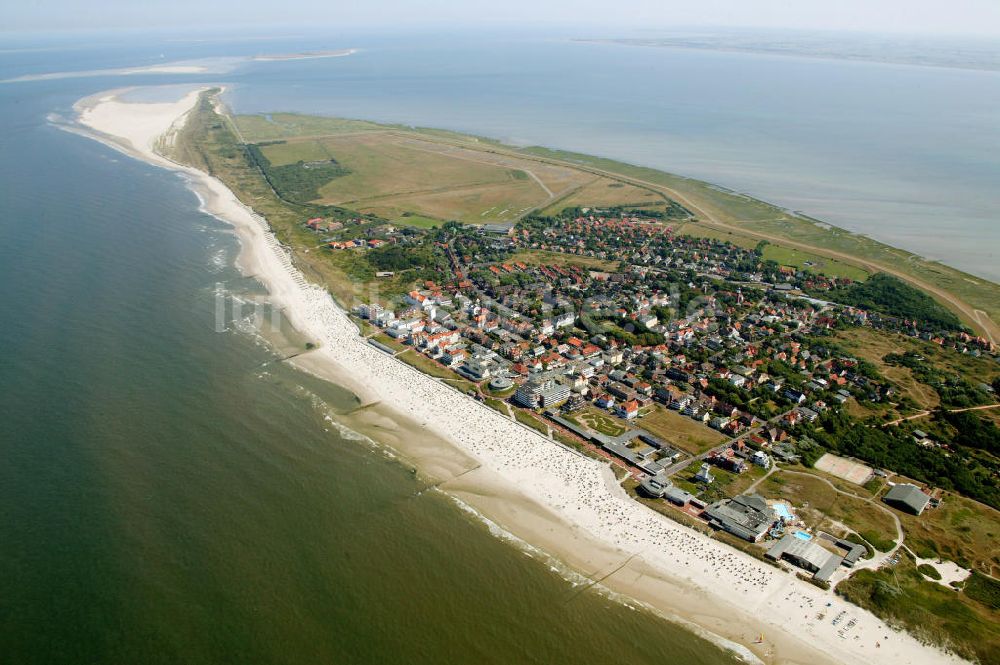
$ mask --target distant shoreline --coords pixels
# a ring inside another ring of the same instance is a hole
[[[299,60],[343,57],[355,54],[358,49],[338,49],[340,50],[322,51],[309,51],[300,53],[280,54],[271,55],[269,54],[253,56],[250,60],[263,62],[268,61],[280,61]]]
[[[812,50],[776,43],[772,45],[761,43],[743,45],[720,40],[714,43],[710,38],[700,42],[696,38],[674,37],[670,38],[574,38],[569,41],[580,43],[605,44],[650,48],[665,48],[683,50],[713,51],[723,53],[738,53],[780,57],[816,59],[891,65],[992,72],[1000,72],[1000,51],[992,61],[987,60],[951,61],[924,54],[898,55],[853,52],[832,50]]]

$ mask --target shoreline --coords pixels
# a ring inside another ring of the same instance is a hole
[[[439,487],[517,538],[552,555],[582,575],[653,608],[671,620],[711,635],[718,644],[741,644],[743,654],[767,662],[822,664],[864,662],[876,657],[883,663],[964,662],[885,626],[879,619],[835,596],[664,517],[625,496],[607,466],[568,450],[366,344],[354,324],[323,289],[309,284],[296,269],[289,254],[271,234],[264,219],[242,204],[221,182],[196,169],[177,164],[155,152],[158,145],[170,143],[204,87],[173,103],[135,104],[115,100],[120,91],[100,93],[77,103],[80,123],[90,129],[70,128],[143,161],[180,173],[201,201],[201,209],[233,227],[241,245],[237,268],[260,281],[297,330],[319,342],[319,348],[296,359],[295,366],[351,390],[367,408],[342,416],[350,428],[395,448],[433,478],[441,480]],[[805,620],[822,609],[829,613],[843,609],[859,619],[851,639],[840,639],[830,621]],[[762,645],[745,644],[762,631],[767,637]],[[886,641],[877,652],[873,643]]]

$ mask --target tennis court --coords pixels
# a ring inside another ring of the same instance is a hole
[[[873,471],[870,467],[859,462],[827,453],[822,456],[815,464],[815,468],[858,485],[863,485],[872,477]]]

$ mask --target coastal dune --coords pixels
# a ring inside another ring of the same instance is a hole
[[[519,538],[557,557],[576,571],[607,588],[636,599],[728,647],[750,661],[806,664],[875,662],[889,664],[957,663],[962,661],[888,627],[875,616],[827,592],[664,517],[628,497],[606,465],[555,443],[367,344],[352,321],[324,289],[306,281],[260,215],[244,205],[221,182],[197,170],[174,163],[157,150],[171,142],[202,91],[195,90],[173,103],[125,103],[110,91],[78,102],[79,130],[137,158],[182,174],[201,200],[205,211],[232,225],[242,244],[238,267],[261,281],[294,328],[319,343],[317,349],[296,359],[298,367],[350,389],[367,408],[343,416],[347,425],[400,451],[430,477],[440,480],[439,488]],[[842,611],[847,613],[839,628],[830,620]],[[847,633],[839,632],[852,618],[855,622]]]

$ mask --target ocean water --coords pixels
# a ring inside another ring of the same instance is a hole
[[[25,663],[553,663],[728,663],[731,658],[683,629],[593,591],[579,594],[554,563],[493,536],[486,526],[426,484],[391,454],[337,429],[336,414],[354,403],[351,395],[273,362],[298,343],[292,330],[270,331],[267,342],[234,320],[216,332],[217,293],[252,302],[260,287],[233,269],[238,246],[223,224],[198,211],[197,200],[174,175],[131,160],[94,141],[58,129],[52,115],[70,117],[74,101],[98,91],[128,86],[228,82],[230,103],[240,112],[303,111],[430,125],[622,158],[716,181],[941,258],[984,276],[996,276],[999,82],[995,73],[585,44],[536,35],[417,39],[332,32],[277,39],[98,35],[12,40],[0,45],[0,78],[201,60],[217,69],[202,75],[97,75],[0,84],[0,105],[7,130],[0,134],[0,417],[0,662]],[[233,56],[342,47],[362,49],[348,58],[258,63],[234,62]],[[167,91],[131,92],[135,99],[160,99]]]
[[[499,538],[387,451],[336,428],[336,415],[356,404],[352,395],[287,368],[275,358],[297,346],[293,331],[269,330],[267,343],[227,313],[223,332],[217,332],[216,294],[251,302],[261,289],[234,269],[237,243],[223,224],[199,211],[197,199],[177,176],[127,158],[97,142],[61,130],[47,119],[86,94],[121,85],[120,78],[102,77],[0,85],[0,105],[9,130],[0,135],[0,289],[4,316],[0,340],[0,663],[32,664],[275,663],[298,665],[326,663],[678,663],[704,665],[735,662],[709,643],[647,611],[620,603],[595,590],[581,592],[555,562]],[[53,66],[87,65],[84,55],[47,54]]]

